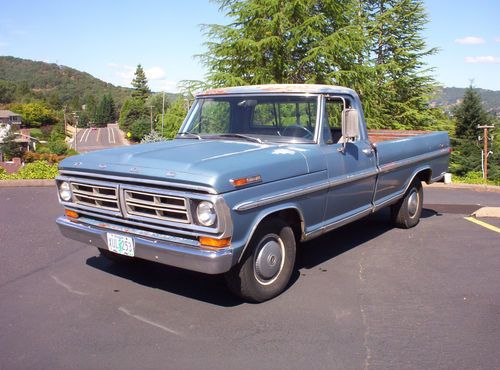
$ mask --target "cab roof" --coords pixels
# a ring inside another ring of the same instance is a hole
[[[232,95],[251,94],[274,93],[300,93],[323,94],[348,94],[357,96],[354,90],[340,86],[316,84],[268,84],[264,85],[254,85],[230,87],[211,89],[196,95],[199,96],[197,97],[219,95]]]

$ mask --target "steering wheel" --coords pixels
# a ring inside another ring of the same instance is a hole
[[[299,137],[309,139],[313,139],[314,135],[313,134],[310,130],[303,126],[295,125],[289,125],[291,126],[286,126],[283,130],[282,135],[285,136]]]

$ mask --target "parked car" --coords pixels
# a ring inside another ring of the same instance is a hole
[[[447,132],[367,131],[359,98],[353,90],[343,87],[319,85],[263,85],[215,89],[198,95],[176,138],[172,141],[123,147],[71,157],[61,162],[57,182],[60,202],[65,207],[65,215],[58,218],[57,223],[63,235],[99,248],[103,255],[116,261],[138,258],[210,274],[224,274],[230,290],[246,300],[260,302],[278,296],[288,285],[294,268],[297,243],[310,240],[390,205],[395,226],[409,229],[418,224],[422,209],[423,195],[422,182],[432,183],[441,179],[447,170],[450,150]]]

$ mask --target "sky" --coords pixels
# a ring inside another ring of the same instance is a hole
[[[204,44],[207,40],[203,33],[202,24],[225,24],[230,21],[220,12],[216,3],[206,0],[169,1],[165,0],[85,0],[0,0],[0,54],[64,65],[86,72],[102,80],[121,86],[130,86],[136,66],[140,63],[144,68],[152,91],[176,92],[179,80],[203,80],[205,69],[194,56],[205,51]],[[500,0],[423,0],[430,20],[423,34],[428,46],[439,48],[438,53],[425,59],[433,77],[441,84],[448,87],[466,87],[472,80],[475,87],[500,91]]]

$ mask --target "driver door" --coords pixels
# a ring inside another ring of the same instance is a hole
[[[325,97],[323,107],[323,120],[322,124],[324,144],[323,148],[327,164],[328,175],[330,184],[324,220],[324,226],[333,228],[344,221],[363,216],[371,211],[372,201],[376,179],[376,161],[375,154],[368,140],[358,137],[344,144],[344,139],[342,135],[342,118],[343,110],[352,107],[350,97]]]

